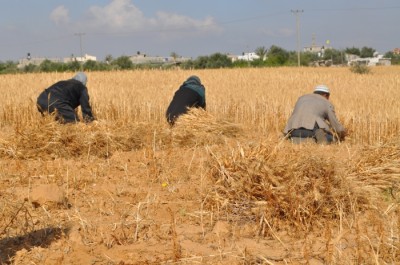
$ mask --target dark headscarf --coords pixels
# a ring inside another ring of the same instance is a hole
[[[205,102],[205,89],[201,82],[200,78],[198,76],[192,75],[194,76],[191,76],[181,85],[192,90],[196,92],[201,96],[202,100],[202,104],[206,103]]]

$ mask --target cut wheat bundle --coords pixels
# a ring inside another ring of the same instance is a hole
[[[190,108],[188,113],[179,117],[174,126],[170,131],[172,141],[174,145],[181,146],[189,146],[208,145],[224,143],[226,139],[239,137],[243,130],[241,126],[222,119],[218,119],[208,112],[202,109],[194,108]]]
[[[84,156],[109,157],[115,150],[127,151],[139,148],[144,144],[145,138],[148,134],[146,130],[150,127],[139,124],[131,124],[109,123],[100,121],[90,124],[84,124],[80,123],[63,125],[56,122],[49,118],[45,118],[25,127],[16,127],[14,134],[0,143],[1,156],[23,159],[29,159],[40,158],[44,159],[65,158]]]
[[[384,159],[387,163],[376,165],[375,169],[370,168],[361,175],[351,167],[352,163],[340,162],[336,161],[334,155],[326,152],[328,147],[320,147],[313,145],[304,145],[300,147],[295,145],[285,144],[280,146],[275,143],[268,142],[253,146],[239,147],[232,151],[229,156],[208,149],[213,159],[212,168],[209,175],[214,183],[211,194],[207,199],[210,207],[230,213],[229,218],[236,221],[258,220],[266,217],[274,227],[289,225],[294,228],[306,231],[314,225],[323,224],[322,220],[337,220],[340,214],[352,215],[355,210],[370,209],[376,208],[373,198],[377,195],[379,190],[391,187],[399,172],[393,164],[387,164],[389,159]],[[393,147],[387,146],[388,150],[381,152],[393,158]],[[345,170],[337,168],[345,164],[350,166]],[[373,178],[371,173],[378,170],[380,173]],[[382,166],[386,170],[379,170]]]

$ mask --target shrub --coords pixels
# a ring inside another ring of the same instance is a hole
[[[350,71],[357,74],[369,74],[370,72],[370,68],[368,66],[364,65],[355,64],[350,67]]]

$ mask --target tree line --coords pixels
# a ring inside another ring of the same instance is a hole
[[[40,65],[28,64],[22,68],[18,68],[18,63],[12,61],[0,62],[0,74],[12,73],[56,72],[79,71],[106,71],[119,70],[140,69],[167,68],[176,67],[178,64],[153,64],[149,63],[141,64],[135,64],[130,60],[129,56],[121,56],[114,59],[111,55],[107,55],[104,61],[87,61],[83,63],[76,61],[66,63],[58,62],[53,62],[49,60],[44,60]],[[241,60],[232,61],[228,54],[216,53],[206,56],[200,56],[195,59],[180,63],[179,67],[183,69],[200,69],[262,67],[293,66],[297,66],[298,62],[297,51],[288,51],[281,47],[273,45],[268,49],[262,46],[255,49],[255,53],[259,58],[251,61]],[[362,58],[373,57],[376,50],[370,47],[364,47],[360,48],[353,47],[340,50],[331,48],[325,49],[322,53],[304,52],[300,52],[300,65],[305,66],[310,66],[315,65],[315,62],[321,61],[325,61],[335,65],[342,65],[346,64],[346,54],[356,55]],[[400,55],[391,51],[384,54],[384,58],[391,58],[392,64],[400,64]],[[178,56],[174,51],[174,58]]]

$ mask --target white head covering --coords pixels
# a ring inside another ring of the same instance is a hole
[[[81,82],[82,84],[86,86],[87,81],[87,77],[85,73],[81,72],[79,72],[71,79],[74,79]]]
[[[330,94],[330,91],[328,87],[324,85],[319,85],[315,87],[314,92],[320,92],[328,94]]]

